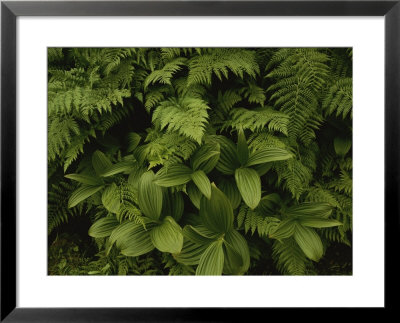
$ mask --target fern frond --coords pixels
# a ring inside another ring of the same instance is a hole
[[[317,157],[319,152],[319,148],[317,142],[313,141],[306,146],[300,146],[299,144],[298,151],[300,158],[300,160],[302,164],[313,172],[317,169]]]
[[[349,172],[353,169],[353,161],[351,157],[348,157],[343,160],[339,161],[339,165],[342,170]]]
[[[124,98],[130,97],[130,91],[123,89],[108,89],[104,88],[96,89],[86,89],[77,87],[73,89],[68,89],[62,92],[55,92],[49,89],[48,96],[48,111],[50,116],[56,114],[69,114],[73,113],[83,118],[96,111],[101,112],[110,112],[113,105],[122,104]]]
[[[62,48],[58,47],[58,48],[49,47],[48,50],[48,63],[50,64],[54,62],[62,60],[64,56],[63,53]]]
[[[52,186],[48,193],[48,234],[50,234],[54,229],[63,224],[68,223],[70,218],[84,214],[89,214],[90,210],[90,206],[86,203],[82,203],[75,207],[71,208],[67,208],[69,197],[74,189],[77,188],[75,184],[62,181],[58,182],[60,183],[50,185]]]
[[[300,134],[311,115],[315,114],[317,102],[314,94],[310,89],[309,85],[304,79],[297,77],[292,77],[288,78],[282,79],[268,88],[268,91],[274,91],[270,98],[275,101],[275,106],[281,111],[290,116],[290,121],[288,131],[291,137],[296,138]]]
[[[182,69],[182,66],[185,66],[186,64],[187,59],[185,58],[179,57],[165,64],[162,69],[153,71],[152,73],[148,75],[144,82],[144,87],[145,91],[150,84],[154,84],[158,82],[163,84],[167,84],[171,85],[171,79],[175,73],[176,73]]]
[[[283,274],[294,275],[306,275],[306,270],[307,258],[296,242],[291,238],[285,239],[281,242],[276,240],[273,245],[273,253],[272,255],[276,263],[277,267]]]
[[[254,133],[249,137],[249,148],[254,151],[261,149],[272,147],[281,148],[287,148],[286,143],[280,138],[271,134],[269,131],[262,131],[264,132]]]
[[[275,65],[279,65],[267,76],[272,77],[286,77],[295,75],[303,79],[312,87],[316,89],[321,89],[324,85],[329,72],[329,68],[327,64],[330,58],[324,53],[315,48],[285,48],[277,51],[272,58],[267,68],[268,69]]]
[[[151,253],[138,257],[128,257],[129,261],[130,259],[129,265],[130,267],[129,274],[138,275],[158,275],[163,274],[162,270],[160,269],[161,267],[157,260],[153,257]]]
[[[176,94],[180,97],[189,97],[196,98],[204,100],[207,95],[207,88],[200,84],[195,84],[189,85],[187,81],[187,77],[182,77],[175,80],[174,80],[173,84]]]
[[[247,86],[240,89],[239,92],[243,97],[247,99],[249,103],[255,103],[259,104],[263,106],[266,99],[266,97],[263,89],[255,84],[254,82],[248,82]]]
[[[161,48],[161,56],[164,61],[169,61],[177,57],[191,55],[194,53],[195,49],[191,48]]]
[[[218,91],[217,98],[213,99],[211,104],[212,108],[210,112],[210,116],[211,124],[217,128],[222,128],[229,117],[229,113],[235,104],[241,101],[242,97],[238,94],[237,90],[229,89],[225,91]]]
[[[240,228],[244,225],[245,234],[251,231],[252,236],[256,231],[260,237],[266,237],[272,232],[274,228],[279,225],[280,219],[273,217],[269,217],[264,215],[256,209],[257,210],[252,210],[246,206],[247,205],[242,204],[239,210],[237,218],[238,228]]]
[[[104,83],[104,85],[108,85],[112,87],[116,84],[120,84],[121,88],[125,88],[129,87],[132,80],[135,75],[136,77],[135,68],[131,61],[130,60],[128,61],[124,61],[120,63],[115,67],[115,71],[108,75],[108,77],[103,79]]]
[[[230,114],[232,119],[226,122],[223,128],[231,127],[237,130],[241,128],[244,129],[249,129],[254,132],[263,130],[267,126],[268,130],[272,132],[277,131],[287,135],[287,130],[289,122],[289,117],[284,113],[276,111],[269,107],[263,107],[250,110],[243,108],[236,108],[232,109]]]
[[[205,101],[198,98],[188,97],[182,97],[178,98],[169,98],[168,100],[161,102],[154,112],[153,115],[153,122],[159,126],[161,130],[166,128],[168,132],[177,132],[200,143],[205,131],[206,124],[208,123],[208,113],[207,111],[209,108]]]
[[[231,72],[235,75],[243,79],[245,73],[254,79],[259,72],[259,68],[256,62],[254,52],[238,48],[213,48],[204,53],[201,54],[190,59],[188,64],[189,68],[188,85],[197,84],[195,83],[202,84],[211,85],[212,81],[212,75],[216,75],[220,81],[223,77],[227,80],[229,72]]]
[[[105,75],[109,75],[109,74],[117,69],[120,65],[122,60],[133,56],[134,52],[132,49],[128,48],[103,48],[99,50],[101,51],[101,57],[99,60],[99,62],[104,70]]]
[[[338,200],[340,205],[340,209],[337,213],[337,215],[336,219],[339,221],[343,223],[344,224],[338,228],[342,229],[345,232],[349,230],[352,230],[352,197],[337,193],[335,196],[337,200]]]
[[[113,108],[111,112],[104,113],[92,118],[94,123],[93,127],[97,130],[101,131],[104,135],[106,131],[124,120],[124,119],[132,117],[133,108],[131,106],[127,105],[126,106]]]
[[[256,50],[256,60],[260,67],[260,71],[264,71],[266,68],[272,57],[273,57],[277,50],[276,48],[259,48],[257,49]]]
[[[335,78],[344,78],[352,76],[352,48],[335,48],[329,50],[330,62],[330,69]]]
[[[161,56],[164,61],[169,61],[177,57],[181,56],[182,51],[183,53],[183,48],[174,47],[172,48],[161,48]]]
[[[149,91],[145,94],[145,97],[144,104],[147,112],[149,112],[158,104],[165,99],[166,94],[168,94],[171,92],[171,88],[168,86],[163,85],[165,86],[154,87]]]
[[[305,200],[308,202],[324,202],[328,203],[334,207],[340,208],[340,205],[334,194],[329,190],[324,188],[319,185],[318,185],[311,187],[307,190],[307,194]]]
[[[228,90],[223,92],[219,91],[218,92],[217,102],[218,110],[222,110],[226,115],[232,109],[234,105],[242,100],[242,97],[234,90],[230,89]]]
[[[324,120],[323,121],[323,117],[316,113],[311,115],[310,115],[307,121],[306,121],[303,129],[299,135],[299,140],[306,146],[311,144],[316,141],[315,140],[317,136],[316,135],[315,131],[318,130],[321,126]]]
[[[83,148],[85,144],[85,143],[90,142],[90,136],[95,137],[95,134],[91,131],[89,132],[85,131],[85,132],[78,136],[74,138],[70,145],[69,145],[68,149],[65,150],[65,154],[61,156],[61,160],[63,161],[64,171],[65,172],[72,163],[76,160],[77,160],[78,156],[84,152]]]
[[[352,193],[352,179],[350,175],[347,171],[341,170],[339,179],[332,182],[331,183],[330,187],[339,192],[343,192],[349,195]]]
[[[276,169],[278,176],[278,184],[283,181],[283,185],[292,195],[297,201],[306,188],[307,189],[312,178],[312,171],[307,167],[303,165],[301,161],[295,158],[293,158],[286,161],[276,163],[275,169]]]
[[[186,275],[193,275],[195,274],[195,270],[191,266],[185,265],[176,261],[174,257],[171,254],[167,253],[163,253],[163,258],[164,268],[169,270],[168,275],[181,275],[179,276]]]
[[[145,226],[145,220],[142,213],[139,208],[138,201],[137,192],[134,191],[133,187],[124,181],[119,184],[118,188],[121,202],[119,211],[117,214],[117,218],[121,223],[125,220],[129,220],[134,222],[139,223]]]
[[[67,116],[63,118],[56,117],[49,119],[48,132],[48,157],[49,161],[53,161],[60,155],[61,155],[65,148],[71,144],[72,136],[80,134],[80,129],[78,124],[75,119],[71,116]]]
[[[331,242],[342,243],[348,246],[352,246],[344,231],[338,227],[332,227],[330,228],[322,228],[320,231],[321,236]]]
[[[144,145],[143,156],[149,163],[149,169],[161,165],[167,166],[187,160],[194,152],[198,146],[195,141],[176,132],[164,133],[154,130],[149,133],[145,140],[148,144]]]
[[[89,80],[88,74],[83,68],[79,67],[72,68],[69,70],[60,69],[56,68],[49,68],[48,72],[50,76],[48,85],[50,90],[58,91],[63,90],[68,88],[83,87]]]
[[[329,241],[343,243],[349,246],[351,246],[348,236],[348,232],[352,230],[352,197],[339,192],[333,191],[326,189],[319,189],[319,191],[314,198],[319,198],[321,202],[326,198],[326,202],[330,203],[329,200],[332,202],[337,201],[337,206],[336,204],[337,209],[332,213],[332,218],[342,223],[342,225],[337,227],[326,228],[320,229],[322,235]],[[327,184],[328,187],[333,184]]]
[[[340,79],[331,86],[328,91],[322,102],[323,109],[327,115],[335,114],[338,118],[341,114],[343,119],[349,115],[352,119],[352,107],[353,103],[352,94],[352,78],[344,78]]]
[[[270,99],[275,102],[275,106],[290,116],[290,120],[288,132],[292,138],[297,138],[309,120],[311,116],[315,115],[318,103],[317,99],[320,91],[325,84],[329,69],[327,65],[328,58],[326,54],[320,52],[316,49],[309,48],[303,49],[289,49],[285,48],[278,51],[271,60],[267,69],[278,64],[267,76],[276,80],[276,83],[270,86],[266,91],[273,92]]]

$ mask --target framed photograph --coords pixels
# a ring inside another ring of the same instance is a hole
[[[1,322],[36,321],[67,322],[184,321],[235,321],[239,312],[254,316],[272,308],[391,308],[390,290],[399,280],[389,272],[390,255],[396,254],[396,243],[389,238],[398,235],[398,158],[400,4],[396,1],[2,1],[1,12]]]

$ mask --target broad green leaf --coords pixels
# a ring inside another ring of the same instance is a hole
[[[127,152],[133,152],[138,145],[141,139],[140,135],[134,132],[132,132],[127,135]]]
[[[200,217],[205,226],[209,229],[216,232],[221,232],[221,233],[229,231],[233,226],[234,217],[233,214],[233,210],[229,200],[222,191],[217,188],[213,182],[211,185],[211,198],[207,199],[204,195],[200,201]]]
[[[103,192],[102,197],[102,203],[105,208],[110,212],[113,213],[118,213],[120,208],[120,193],[118,188],[116,184],[114,183],[113,183],[107,187],[106,188]]]
[[[110,247],[118,240],[122,241],[127,237],[128,237],[131,231],[136,229],[136,226],[140,224],[143,228],[148,230],[148,229],[153,227],[154,223],[149,220],[150,219],[144,218],[144,224],[133,221],[128,220],[122,223],[117,227],[113,230],[109,238],[109,247]]]
[[[122,161],[112,165],[105,170],[104,171],[101,175],[103,177],[107,177],[115,175],[121,173],[130,172],[135,166],[135,161],[133,160],[126,160]]]
[[[138,146],[134,149],[133,154],[134,158],[137,160],[140,165],[142,165],[145,163],[147,154],[148,154],[148,149],[147,145],[141,145],[143,146]]]
[[[206,174],[201,170],[197,170],[191,174],[191,177],[193,181],[198,188],[201,192],[205,196],[209,199],[211,198],[211,184]]]
[[[350,139],[338,137],[335,137],[334,142],[334,148],[337,155],[341,156],[345,156],[348,152],[350,149],[352,145],[352,140]]]
[[[301,225],[309,227],[320,228],[330,227],[343,225],[342,223],[338,221],[333,219],[329,219],[321,218],[310,216],[303,216],[298,218],[298,221]]]
[[[97,177],[83,174],[68,174],[63,177],[85,184],[87,184],[93,186],[102,185],[103,183],[101,179]]]
[[[227,256],[229,259],[225,258],[228,264],[226,267],[227,271],[229,271],[233,274],[240,275],[244,274],[248,269],[250,265],[250,254],[247,242],[243,236],[239,232],[235,230],[231,230],[225,234],[224,238],[224,242],[227,246]],[[239,263],[236,257],[238,257],[234,254],[238,254],[242,260]],[[232,248],[234,250],[228,250]]]
[[[294,217],[311,216],[315,217],[328,218],[332,212],[333,208],[329,203],[321,202],[307,202],[305,203],[301,203],[303,204],[293,206],[284,211],[285,214],[290,217]]]
[[[224,240],[223,246],[224,258],[224,262],[223,273],[229,275],[237,275],[240,268],[243,264],[242,258],[238,252],[228,243]]]
[[[138,165],[136,165],[131,172],[128,178],[128,183],[137,191],[140,178],[146,171],[146,169]]]
[[[122,224],[115,229],[112,233],[109,239],[111,245],[115,242],[118,249],[120,249],[122,254],[128,256],[136,257],[147,253],[153,250],[154,246],[152,242],[150,237],[149,230],[152,228],[151,225],[146,225],[145,229],[142,224],[136,223],[129,221]]]
[[[176,261],[185,265],[196,265],[200,262],[200,258],[207,248],[208,244],[203,245],[194,243],[190,240],[184,239],[184,243],[181,252],[177,254],[173,254],[173,256]]]
[[[119,213],[116,213],[117,218],[119,221],[128,220],[133,220],[138,223],[143,223],[145,217],[137,205],[135,201],[137,201],[137,196],[133,196],[131,192],[129,191],[126,192],[122,191],[122,198],[120,208],[118,212]]]
[[[212,231],[202,224],[199,224],[194,226],[199,234],[212,240],[214,240],[221,237],[222,235],[223,234]]]
[[[118,220],[117,220],[115,216],[111,216],[109,217],[101,218],[101,219],[97,221],[90,227],[88,232],[89,236],[96,238],[102,238],[110,236],[110,235],[115,228],[120,224]]]
[[[203,170],[206,174],[210,172],[217,165],[220,155],[220,145],[216,143],[206,143],[197,151],[191,159],[191,163],[193,170]]]
[[[193,172],[190,168],[185,165],[181,164],[176,164],[168,167],[164,167],[160,169],[157,173],[156,177],[155,184],[165,187],[169,187],[181,185],[186,183],[191,180],[191,173]]]
[[[200,201],[202,196],[203,196],[199,189],[197,187],[193,182],[189,182],[186,186],[186,190],[190,199],[194,206],[198,209],[200,209]]]
[[[275,211],[276,207],[280,206],[280,198],[278,194],[274,193],[270,194],[269,194],[262,197],[258,206],[258,210],[262,211],[264,214],[268,214],[272,215]]]
[[[290,237],[294,234],[296,226],[296,222],[294,220],[290,219],[286,219],[286,220],[281,221],[278,226],[275,227],[275,230],[270,233],[269,237],[272,238],[279,240],[285,239]]]
[[[184,218],[184,224],[187,225],[197,226],[201,225],[203,226],[201,219],[199,215],[194,213],[188,212],[189,213],[185,213]]]
[[[94,194],[100,190],[105,186],[102,185],[98,186],[94,186],[82,185],[82,186],[76,189],[71,195],[68,202],[68,207],[71,208],[75,206],[81,202]]]
[[[163,193],[163,205],[162,212],[163,216],[169,216],[173,217],[176,221],[179,221],[182,216],[184,209],[184,201],[181,192],[171,192],[169,189],[165,189]]]
[[[238,132],[237,152],[237,156],[239,160],[240,164],[244,166],[248,162],[249,156],[249,150],[248,146],[243,129],[239,129]]]
[[[234,174],[236,168],[240,167],[240,163],[237,156],[237,152],[235,144],[227,138],[223,136],[218,136],[218,141],[220,145],[220,157],[218,162],[216,166],[217,170],[226,175],[230,175]]]
[[[317,262],[322,257],[323,253],[323,246],[320,238],[318,234],[312,229],[305,227],[301,225],[297,225],[294,234],[294,238],[297,243],[308,258]]]
[[[224,254],[223,249],[222,240],[217,240],[209,245],[200,258],[198,266],[196,270],[196,275],[221,275],[223,270],[224,264]]]
[[[112,163],[104,153],[98,150],[94,152],[92,156],[92,165],[97,175],[102,176],[100,175],[108,169],[108,168],[112,166]]]
[[[222,192],[227,196],[231,203],[233,209],[236,209],[240,204],[241,200],[241,196],[236,184],[235,180],[230,178],[223,178],[220,182],[218,187],[219,187]]]
[[[186,225],[183,230],[183,233],[184,237],[195,243],[200,244],[206,244],[210,243],[216,239],[219,235],[209,231],[204,227],[198,226]]]
[[[159,219],[161,214],[163,197],[162,188],[154,183],[155,176],[152,171],[148,171],[142,175],[139,181],[138,188],[138,200],[141,211],[148,217],[155,220]]]
[[[173,218],[168,216],[169,217],[164,218],[163,222],[159,225],[153,228],[150,232],[150,236],[151,240],[156,248],[162,252],[167,252],[175,254],[180,252],[183,245],[183,241],[182,228],[177,224]]]
[[[246,165],[247,167],[255,165],[263,164],[269,162],[280,161],[289,159],[293,157],[291,153],[284,149],[278,148],[269,147],[262,149],[258,150],[255,152],[251,153],[247,163]]]
[[[280,196],[276,193],[272,193],[267,195],[266,195],[262,197],[262,201],[270,202],[274,204],[279,205],[281,204],[281,200]]]
[[[265,175],[271,168],[272,167],[272,163],[263,163],[265,164],[260,164],[252,166],[253,169],[257,171],[258,175],[261,176]]]
[[[256,208],[260,201],[261,197],[261,181],[259,176],[255,170],[248,168],[238,168],[235,172],[235,178],[237,186],[242,197],[244,202],[252,209]]]

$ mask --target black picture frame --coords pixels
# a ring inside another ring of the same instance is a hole
[[[16,307],[17,292],[16,287],[16,161],[16,88],[17,84],[16,73],[16,19],[20,16],[384,16],[385,22],[385,187],[385,310],[396,306],[395,296],[390,296],[392,291],[398,284],[398,274],[392,274],[390,255],[398,255],[397,244],[391,240],[399,236],[399,193],[400,159],[399,128],[400,114],[400,0],[388,1],[277,1],[258,0],[260,1],[85,1],[74,2],[42,1],[1,1],[1,8],[1,286],[1,322],[92,322],[192,321],[236,321],[245,314],[253,317],[266,315],[266,309],[220,308],[209,309],[191,308],[64,308],[22,308]]]

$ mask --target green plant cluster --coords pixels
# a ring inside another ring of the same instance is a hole
[[[352,209],[352,49],[343,48],[48,48],[48,106],[49,234],[73,216],[87,216],[93,221],[88,233],[97,244],[99,261],[105,266],[90,274],[141,274],[138,269],[145,259],[150,259],[156,265],[144,271],[153,274],[190,275],[235,275],[250,274],[268,254],[280,273],[291,275],[308,275],[333,243],[351,246]]]

